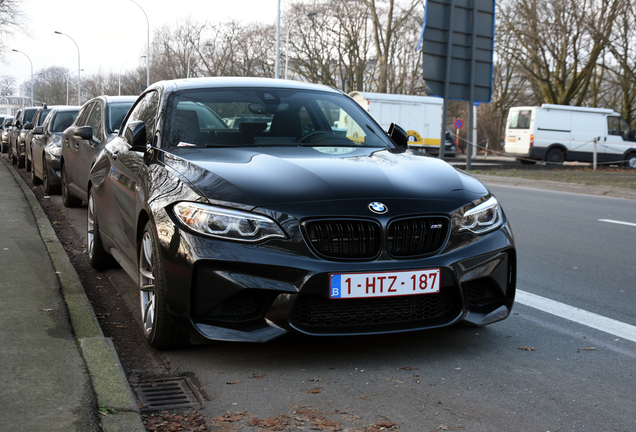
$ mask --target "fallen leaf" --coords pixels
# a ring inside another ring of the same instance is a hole
[[[397,370],[398,372],[402,370],[406,371],[410,371],[414,370],[414,368],[409,366],[402,366],[404,367],[400,367],[396,368],[396,372]],[[416,367],[415,369],[417,369]]]
[[[594,347],[590,347],[586,348],[582,348],[576,349],[580,351],[580,350],[593,351],[597,349]]]
[[[519,350],[529,351],[533,351],[536,349],[532,347],[518,347]]]
[[[313,379],[309,379],[308,381],[313,382],[318,382],[322,381],[322,378],[311,378]]]
[[[304,393],[313,394],[321,393],[322,391],[322,387],[317,387],[313,389],[305,390],[303,391]]]
[[[231,385],[235,384],[239,384],[241,381],[239,380],[237,381],[226,382],[226,384]]]
[[[46,308],[45,309],[41,309],[41,311],[46,312],[50,312],[54,310],[55,309]]]
[[[253,375],[249,376],[249,379],[255,379],[259,380],[264,378],[267,375],[265,374],[251,374]]]

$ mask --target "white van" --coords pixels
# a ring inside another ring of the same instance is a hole
[[[510,109],[506,125],[504,153],[517,157],[522,163],[534,163],[539,160],[555,163],[566,161],[576,161],[593,162],[594,142],[596,141],[597,162],[623,162],[632,168],[636,168],[636,136],[627,123],[619,114],[610,109],[592,108],[548,104],[544,104],[540,107],[514,107]]]
[[[443,105],[443,99],[434,97],[376,93],[354,91],[349,94],[356,102],[369,112],[376,121],[381,125],[383,129],[387,130],[391,123],[395,122],[404,128],[407,134],[409,148],[421,151],[437,156],[439,151],[442,127]],[[452,157],[456,156],[456,146],[447,132],[446,137],[445,156]]]

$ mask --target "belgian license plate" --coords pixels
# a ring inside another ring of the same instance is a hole
[[[438,293],[440,289],[440,269],[421,270],[390,272],[330,274],[330,299],[383,297]]]
[[[516,142],[516,137],[510,136],[512,137],[508,137],[508,142]]]

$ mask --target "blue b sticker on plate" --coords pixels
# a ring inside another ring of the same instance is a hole
[[[333,298],[340,298],[342,293],[341,292],[341,275],[337,274],[332,274],[331,277],[330,290],[331,288],[330,297]]]

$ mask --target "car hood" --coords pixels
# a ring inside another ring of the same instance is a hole
[[[291,147],[263,147],[251,149],[247,148],[182,148],[166,154],[164,161],[189,181],[198,191],[212,202],[241,204],[250,207],[277,207],[293,204],[359,200],[370,201],[423,200],[443,202],[449,211],[485,195],[489,192],[477,179],[452,167],[443,161],[409,151],[367,148]]]

